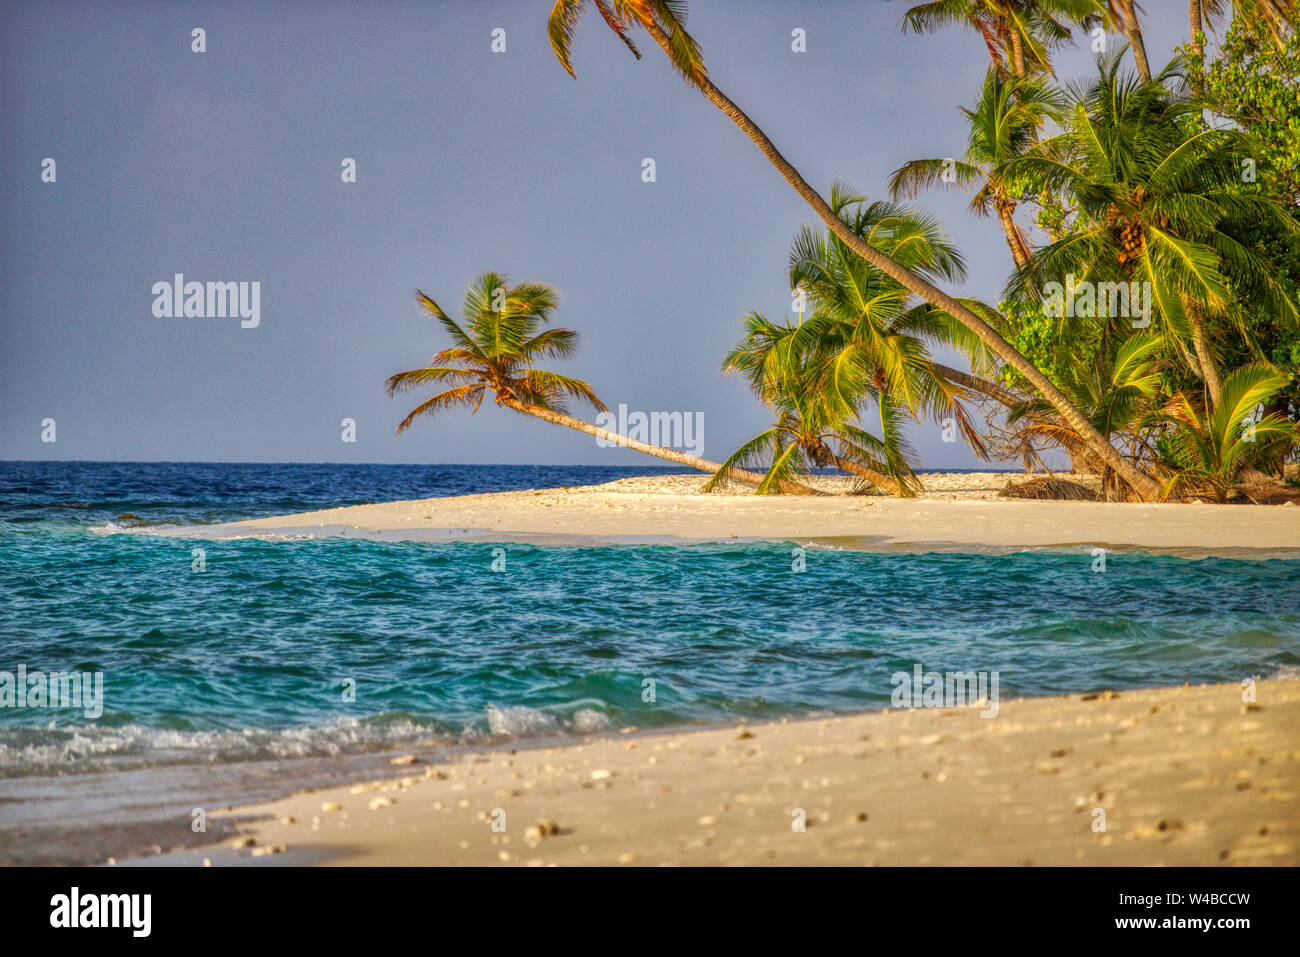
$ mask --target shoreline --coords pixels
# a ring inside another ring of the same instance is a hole
[[[1014,473],[949,473],[926,476],[932,486],[918,499],[838,494],[815,497],[699,493],[706,476],[674,475],[624,479],[600,485],[477,494],[352,506],[213,525],[157,529],[155,535],[209,539],[253,537],[276,539],[359,537],[390,541],[534,541],[543,544],[637,544],[769,540],[815,540],[861,548],[928,550],[1076,547],[1137,548],[1174,554],[1300,557],[1300,508],[1285,506],[1039,501],[999,498],[995,494]],[[837,476],[816,480],[829,491],[845,492],[853,485]]]
[[[1243,702],[1241,685],[1226,684],[1001,701],[996,717],[982,718],[978,707],[893,709],[831,717],[602,735],[566,744],[510,744],[446,755],[413,751],[387,775],[367,782],[315,790],[211,816],[222,827],[240,831],[220,844],[120,862],[121,866],[454,865],[863,864],[1060,865],[1295,865],[1300,859],[1300,679],[1258,681],[1255,702]]]

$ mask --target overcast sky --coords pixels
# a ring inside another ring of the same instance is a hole
[[[556,367],[588,380],[610,406],[703,413],[705,454],[720,459],[766,424],[766,414],[737,379],[721,379],[718,365],[750,308],[778,318],[791,310],[785,268],[790,239],[814,215],[728,119],[674,75],[646,37],[637,63],[594,13],[582,24],[574,47],[575,83],[556,62],[546,37],[549,0],[168,2],[6,3],[0,25],[1,142],[0,459],[655,464],[642,456],[496,408],[420,422],[400,437],[393,428],[419,397],[386,399],[381,384],[391,372],[420,365],[446,344],[437,325],[411,305],[416,286],[457,312],[467,283],[486,269],[556,285],[564,298],[554,320],[583,334],[579,356]],[[966,133],[958,107],[974,101],[989,61],[980,37],[954,29],[922,38],[899,32],[899,0],[695,0],[689,22],[716,83],[752,116],[811,183],[825,191],[839,177],[880,198],[892,170],[911,158],[961,155]],[[996,221],[971,217],[965,195],[930,193],[919,203],[942,218],[967,258],[971,277],[960,292],[996,301],[1011,262]],[[153,285],[178,273],[190,280],[260,282],[260,326],[244,329],[237,318],[155,318]],[[1186,33],[1185,4],[1148,0],[1144,25],[1152,64],[1163,64]],[[929,423],[910,430],[925,468],[976,466],[976,459]],[[1083,75],[1092,56],[1083,45],[1057,57],[1061,76]],[[356,159],[357,183],[341,182],[343,158]],[[343,417],[356,420],[356,443],[341,441]],[[193,28],[206,30],[206,53],[191,52]],[[806,30],[807,53],[791,52],[794,28]],[[506,53],[491,52],[493,29],[505,29]],[[45,418],[56,420],[56,443],[40,441]],[[55,159],[56,182],[41,182],[44,158]],[[656,160],[656,182],[641,181],[645,157]]]

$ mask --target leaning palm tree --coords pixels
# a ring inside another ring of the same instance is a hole
[[[709,79],[700,47],[684,28],[685,3],[680,0],[591,0],[608,24],[639,58],[640,54],[628,34],[633,24],[642,27],[667,56],[674,69],[731,120],[749,137],[793,189],[812,207],[817,216],[859,256],[965,326],[1038,391],[1071,426],[1077,428],[1091,450],[1123,476],[1142,498],[1156,498],[1160,491],[1159,483],[1139,470],[1104,440],[1045,374],[1006,341],[990,323],[950,295],[854,234],[824,199],[784,157],[765,133]],[[556,0],[549,20],[549,35],[553,49],[562,66],[573,75],[569,48],[577,24],[587,4],[586,0]]]
[[[1023,155],[1035,144],[1039,129],[1061,106],[1061,96],[1036,79],[1004,79],[996,69],[989,69],[981,95],[973,110],[962,108],[969,125],[966,153],[960,161],[950,159],[911,160],[893,173],[889,185],[892,197],[897,200],[901,194],[913,199],[919,190],[941,184],[955,186],[979,185],[970,205],[971,210],[982,216],[996,212],[1014,261],[1019,268],[1029,260],[1028,246],[1013,217],[1022,189],[1014,179],[999,173],[1010,160]]]
[[[1110,24],[1120,30],[1126,38],[1132,51],[1137,71],[1143,82],[1151,82],[1152,76],[1147,55],[1139,16],[1142,8],[1133,0],[1107,0]]]
[[[388,395],[429,386],[449,386],[421,402],[396,427],[400,435],[419,417],[462,407],[476,413],[489,392],[499,406],[713,475],[723,465],[673,449],[665,448],[596,426],[570,415],[565,409],[568,400],[576,400],[602,411],[608,410],[587,382],[535,367],[540,358],[569,358],[575,353],[579,334],[571,330],[547,326],[559,298],[556,289],[538,282],[510,286],[505,276],[491,272],[480,275],[466,292],[459,324],[430,297],[417,290],[416,303],[443,326],[454,346],[436,354],[428,366],[396,373],[385,382]],[[733,480],[759,486],[764,476],[732,468],[727,474]],[[791,481],[780,486],[786,493],[809,494],[812,490]]]

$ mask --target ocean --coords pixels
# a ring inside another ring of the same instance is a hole
[[[150,534],[162,526],[207,524],[345,504],[604,482],[627,476],[679,472],[678,468],[6,462],[0,470],[0,863],[89,861],[155,843],[160,821],[175,821],[175,843],[185,842],[192,807],[236,803],[377,771],[391,748],[459,748],[614,731],[849,712],[890,706],[900,672],[996,672],[1002,698],[1270,677],[1300,667],[1300,559],[1181,558],[1134,551],[1112,552],[1100,573],[1088,547],[967,553],[845,549],[831,542],[744,542],[686,545],[556,545],[330,539],[297,541],[187,540]],[[25,706],[4,697],[4,674],[26,673],[99,675],[98,708]]]

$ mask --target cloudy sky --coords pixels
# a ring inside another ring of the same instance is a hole
[[[582,26],[574,48],[577,83],[557,64],[546,39],[547,0],[424,0],[420,2],[54,2],[7,4],[0,32],[1,258],[0,319],[0,459],[51,459],[635,464],[645,457],[496,408],[421,422],[401,437],[393,429],[416,398],[387,400],[382,381],[446,346],[436,325],[411,304],[417,286],[454,311],[473,277],[486,269],[553,284],[564,294],[555,322],[581,331],[580,355],[558,367],[589,380],[609,405],[703,414],[705,454],[720,458],[765,425],[764,413],[738,380],[721,378],[718,366],[747,309],[778,317],[791,309],[784,271],[790,238],[813,214],[724,115],[679,80],[647,40],[638,63],[593,14]],[[973,102],[989,61],[979,37],[956,30],[919,38],[897,29],[906,2],[885,0],[695,0],[689,23],[716,82],[759,123],[810,182],[824,190],[839,177],[880,198],[890,173],[909,158],[961,155],[965,134],[958,106]],[[919,202],[942,218],[967,258],[971,277],[960,292],[996,301],[1011,261],[995,221],[972,218],[961,194],[928,193]],[[260,282],[261,325],[251,329],[230,318],[156,318],[152,286],[178,273],[190,280]],[[1147,1],[1146,39],[1152,63],[1163,63],[1187,32],[1184,4]],[[911,429],[924,468],[975,466],[965,447],[942,443],[937,425]],[[1057,58],[1062,77],[1084,75],[1092,55],[1082,46]],[[357,182],[341,181],[343,158],[356,159]],[[341,442],[343,418],[356,420],[356,443]],[[791,52],[793,29],[806,30],[807,52]],[[56,420],[57,442],[40,441],[44,419]],[[206,31],[206,53],[191,51],[193,29]],[[641,181],[645,157],[656,160],[656,182]],[[44,159],[55,159],[55,183],[41,181]],[[491,51],[494,29],[505,30],[505,53]]]

